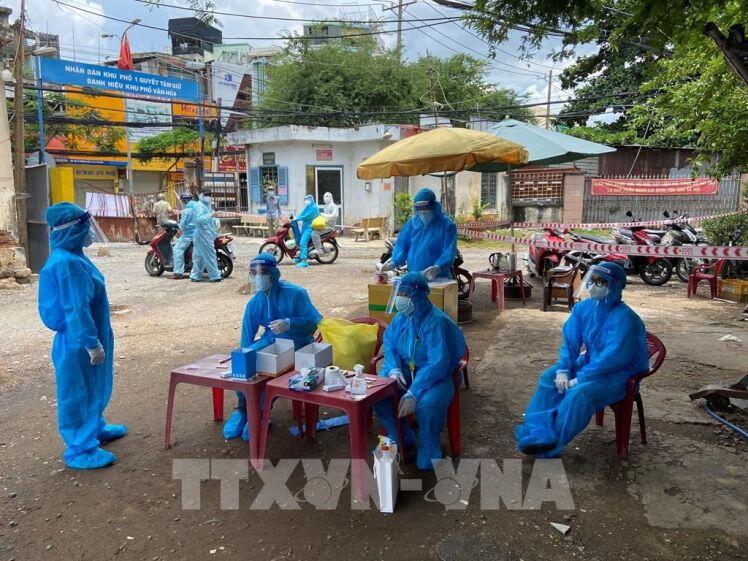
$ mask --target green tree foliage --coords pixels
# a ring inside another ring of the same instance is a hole
[[[562,0],[551,2],[540,0],[477,0],[476,10],[467,16],[469,22],[491,42],[497,44],[505,40],[510,29],[521,28],[525,32],[523,48],[529,52],[549,36],[562,36],[562,48],[555,56],[560,59],[570,56],[584,46],[594,45],[597,50],[583,56],[562,74],[563,86],[575,88],[576,97],[596,97],[600,99],[574,102],[563,110],[562,122],[579,126],[572,133],[605,143],[638,143],[662,146],[694,146],[708,172],[720,175],[735,169],[748,170],[748,129],[743,125],[748,119],[748,94],[730,70],[716,46],[702,31],[710,20],[724,29],[736,23],[746,23],[745,0],[670,0],[664,3],[645,0],[621,0],[614,3],[587,0]],[[614,123],[595,127],[584,127],[585,112],[601,112],[610,106],[622,117]],[[630,94],[613,99],[610,94],[622,92]]]
[[[447,59],[424,57],[412,63],[399,63],[393,51],[378,52],[373,42],[359,41],[355,48],[339,43],[330,43],[314,48],[303,41],[290,41],[281,58],[269,70],[269,85],[260,108],[261,117],[249,126],[273,126],[291,123],[315,126],[353,126],[368,122],[418,123],[420,114],[432,112],[429,71],[432,75],[439,115],[452,118],[455,125],[463,124],[470,114],[478,114],[485,118],[502,118],[508,114],[530,121],[533,115],[525,108],[512,107],[522,100],[511,90],[498,88],[487,82],[487,64],[466,55],[456,55]]]
[[[727,246],[733,239],[733,235],[737,230],[741,230],[741,236],[736,245],[748,246],[748,214],[742,213],[704,221],[703,226],[704,231],[707,237],[712,244],[720,246]]]
[[[96,149],[105,152],[116,151],[118,143],[124,138],[124,129],[119,127],[84,124],[88,121],[100,121],[104,118],[98,111],[81,100],[71,99],[61,92],[46,92],[43,97],[42,110],[45,132],[45,147],[55,138],[63,139],[67,148],[71,150],[80,150],[83,139],[93,144]],[[24,143],[26,152],[38,150],[40,142],[37,115],[38,104],[36,92],[24,92],[24,114],[26,122],[24,132]],[[12,111],[12,101],[7,107]]]
[[[163,132],[153,136],[144,138],[139,141],[137,147],[140,154],[139,159],[145,160],[149,160],[161,153],[178,152],[188,154],[195,154],[198,152],[199,134],[197,131],[184,127],[176,127],[171,130]]]

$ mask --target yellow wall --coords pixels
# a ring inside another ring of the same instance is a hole
[[[56,167],[49,170],[50,180],[50,191],[51,203],[56,204],[62,202],[74,202],[74,177],[73,168],[69,167]]]
[[[125,113],[125,99],[117,97],[99,96],[81,93],[79,88],[67,87],[67,97],[72,100],[77,100],[98,111],[103,118],[116,122],[121,122],[127,120],[127,113]],[[156,158],[146,161],[133,158],[132,166],[134,171],[154,171],[161,172],[183,170],[184,166],[181,158],[174,167],[174,160],[170,158]],[[186,106],[182,104],[172,103],[176,115],[187,117],[192,117],[192,112],[196,110],[194,106]],[[84,138],[77,140],[79,150],[96,150],[96,146]],[[127,157],[95,156],[90,156],[90,160],[116,161],[125,162]],[[124,138],[117,143],[116,149],[120,152],[126,152],[126,142]],[[211,158],[205,158],[204,169],[211,170]],[[130,149],[137,153],[137,144],[132,144]],[[75,116],[75,107],[68,110],[71,116]],[[87,159],[86,156],[75,156],[79,159]],[[211,113],[215,115],[215,109]],[[75,165],[76,169],[81,166]]]

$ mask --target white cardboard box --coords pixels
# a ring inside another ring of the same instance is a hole
[[[256,361],[256,368],[257,372],[263,372],[271,374],[277,374],[282,372],[294,365],[294,344],[292,340],[278,338],[273,343],[257,352]]]
[[[303,368],[324,368],[331,365],[333,360],[332,345],[325,343],[312,343],[300,349],[295,354],[295,367],[297,371]]]

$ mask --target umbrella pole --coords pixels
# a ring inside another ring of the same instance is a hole
[[[513,200],[511,183],[511,179],[510,175],[511,167],[509,167],[506,172],[506,176],[508,196],[508,202],[509,200],[508,208],[510,224],[510,236],[514,239],[513,206]],[[516,254],[516,245],[512,242],[511,249],[512,253]]]

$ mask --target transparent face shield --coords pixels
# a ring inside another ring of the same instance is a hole
[[[397,278],[392,281],[392,287],[387,305],[386,312],[388,314],[396,313],[397,311],[395,305],[396,298],[400,289],[401,282],[401,278]]]
[[[248,281],[251,295],[263,292],[267,293],[272,286],[273,280],[273,271],[277,269],[277,266],[268,265],[268,263],[263,261],[251,261],[248,272]]]
[[[607,294],[608,288],[607,272],[604,268],[593,265],[584,276],[580,286],[575,293],[575,297],[581,300],[589,298],[593,298],[599,300],[603,300]]]

